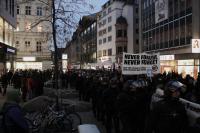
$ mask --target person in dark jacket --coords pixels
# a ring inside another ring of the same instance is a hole
[[[2,92],[3,97],[5,95],[7,91],[8,81],[7,74],[6,73],[2,75],[1,79],[3,91]]]
[[[5,133],[28,133],[28,125],[23,115],[23,112],[21,108],[18,104],[20,100],[19,93],[19,91],[15,90],[10,90],[12,91],[8,91],[7,95],[7,99],[3,106],[1,113],[3,114],[3,119],[2,124],[3,124],[2,126]]]
[[[147,123],[146,133],[153,133],[151,132],[158,133],[183,133],[187,132],[188,126],[188,121],[186,113],[186,111],[183,105],[179,100],[180,92],[184,85],[181,83],[177,81],[169,81],[166,85],[165,87],[164,94],[165,95],[163,100],[159,101],[155,106],[152,111],[151,114],[148,124]]]

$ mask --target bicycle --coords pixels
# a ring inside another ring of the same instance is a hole
[[[48,105],[42,112],[36,112],[31,114],[27,114],[26,117],[28,123],[30,128],[30,133],[37,133],[50,132],[55,133],[53,132],[58,132],[63,131],[71,133],[76,132],[78,129],[78,125],[82,124],[82,121],[80,116],[75,112],[71,110],[70,112],[65,106],[65,108],[59,111],[55,111],[55,104],[54,104],[51,106]]]

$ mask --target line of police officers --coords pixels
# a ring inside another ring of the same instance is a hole
[[[138,76],[134,77],[121,76],[121,74],[117,72],[105,71],[79,71],[75,72],[77,76],[76,81],[76,89],[79,90],[79,100],[92,101],[93,112],[95,117],[105,125],[107,133],[190,133],[194,133],[199,132],[200,126],[189,128],[188,120],[185,108],[179,101],[180,92],[183,86],[184,85],[175,80],[171,80],[170,82],[166,82],[164,89],[164,95],[150,110],[151,98],[156,88],[157,81],[154,81],[154,84],[144,77],[140,78]]]

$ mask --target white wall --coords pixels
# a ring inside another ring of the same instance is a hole
[[[128,27],[127,36],[128,34],[128,45],[127,50],[132,53],[133,51],[133,6],[129,5],[125,6],[124,7],[122,11],[122,5],[123,7],[124,3],[117,1],[115,2],[114,2],[108,7],[101,12],[104,13],[102,12],[106,10],[107,12],[108,13],[108,8],[111,7],[112,12],[108,14],[106,16],[97,20],[98,25],[97,26],[97,55],[98,55],[98,51],[108,50],[108,49],[112,48],[112,56],[106,58],[111,58],[112,60],[112,62],[116,62],[115,55],[116,57],[116,43],[115,45],[116,37],[116,31],[115,26],[117,18],[121,16],[121,15],[127,19]],[[99,31],[100,31],[106,28],[107,30],[107,34],[102,35],[104,36],[99,37]],[[103,38],[107,38],[107,42],[100,45],[99,46],[99,41],[101,38],[103,42]],[[105,18],[106,20],[106,24],[100,28],[99,27],[99,22],[102,22]],[[108,19],[111,15],[112,16],[112,20],[109,24],[108,22]],[[110,32],[108,32],[108,27],[111,26],[112,26],[112,31]],[[108,42],[108,37],[111,36],[112,36],[112,41],[110,42]],[[97,60],[97,62],[101,62],[98,56]],[[99,57],[101,58],[105,58],[106,57]],[[103,56],[103,53],[102,54]]]

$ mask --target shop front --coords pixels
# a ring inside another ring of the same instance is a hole
[[[16,48],[10,46],[0,42],[0,73],[11,70],[14,70],[14,62],[16,55]]]
[[[175,59],[175,55],[161,55],[160,58],[160,65],[161,69],[160,67],[161,73],[167,72],[165,73],[173,72],[177,72],[176,68],[177,62]]]
[[[160,58],[160,63],[161,69],[160,67],[161,73],[167,72],[165,73],[172,72],[177,72],[177,73],[182,75],[183,79],[184,77],[185,79],[186,75],[189,75],[195,78],[196,79],[198,75],[198,72],[200,72],[200,63],[199,65],[200,59],[200,54],[190,53],[185,53],[185,54],[167,55],[161,55]]]

